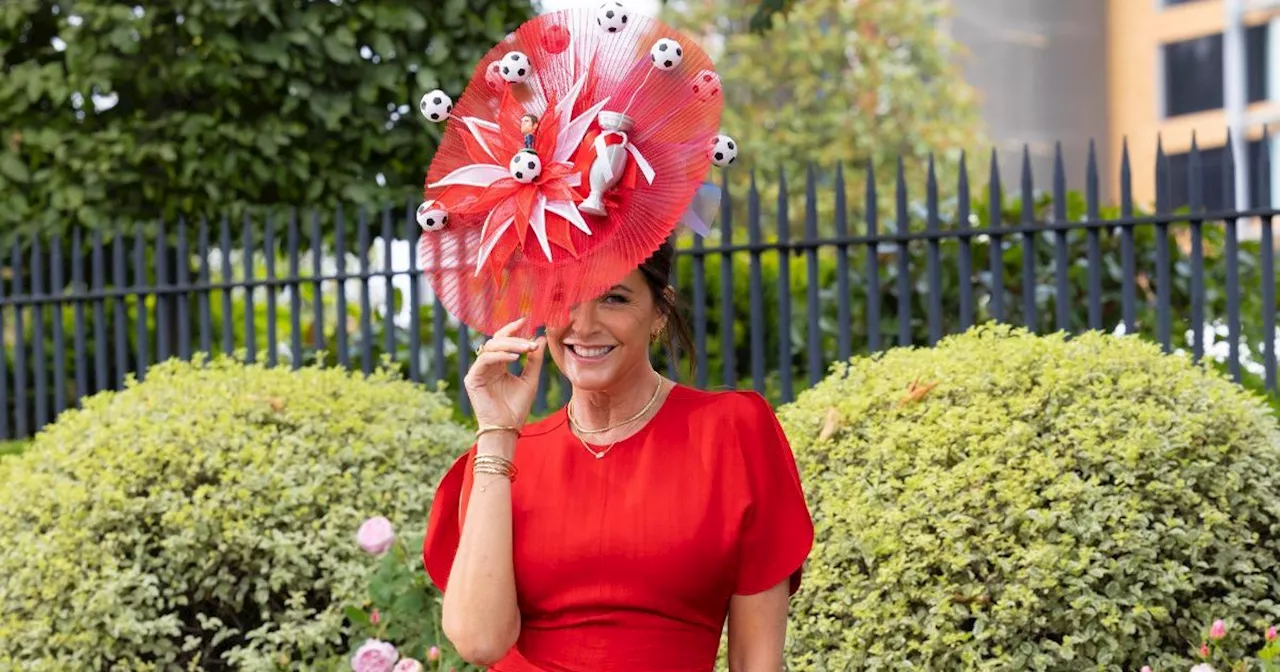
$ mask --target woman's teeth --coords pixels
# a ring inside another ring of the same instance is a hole
[[[576,355],[586,358],[592,358],[601,357],[607,354],[613,350],[615,346],[591,347],[587,347],[579,345],[571,345],[570,348]]]

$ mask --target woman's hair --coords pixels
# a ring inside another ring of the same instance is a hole
[[[673,244],[668,239],[647,259],[639,267],[658,309],[667,320],[661,339],[671,356],[678,357],[682,354],[689,357],[689,371],[691,376],[696,370],[697,355],[690,326],[681,311],[678,299],[673,290],[669,291],[675,252]]]

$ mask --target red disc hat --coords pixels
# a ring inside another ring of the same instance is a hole
[[[711,164],[726,166],[737,157],[737,145],[719,132],[722,103],[720,80],[710,59],[697,45],[660,21],[629,12],[621,3],[609,1],[597,9],[573,9],[542,15],[523,25],[482,58],[457,105],[444,91],[432,91],[421,98],[420,110],[428,120],[447,123],[445,134],[430,166],[417,219],[423,230],[418,247],[418,263],[445,309],[473,329],[488,335],[520,316],[527,318],[523,331],[564,324],[572,306],[602,294],[650,256],[682,221],[703,235],[718,203],[719,191],[704,182]]]

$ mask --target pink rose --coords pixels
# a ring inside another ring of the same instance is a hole
[[[380,555],[386,552],[395,541],[395,533],[390,521],[380,515],[369,519],[363,522],[357,532],[357,542],[364,551],[374,555]]]
[[[1209,635],[1211,640],[1222,640],[1226,635],[1226,625],[1224,621],[1220,619],[1214,621],[1211,627]]]
[[[1195,665],[1191,668],[1190,672],[1217,672],[1210,664],[1205,663]]]
[[[1272,642],[1276,641],[1278,636],[1276,626],[1273,625],[1268,628],[1266,632],[1265,637],[1267,642]]]
[[[411,658],[405,658],[395,665],[393,672],[424,672],[424,666],[419,662]]]
[[[1153,672],[1152,668],[1149,666],[1143,666],[1140,672]]]
[[[371,611],[369,619],[371,624],[375,625],[379,624],[381,620],[381,616],[379,611],[376,608]]]
[[[354,672],[393,672],[393,668],[399,656],[395,646],[389,643],[374,639],[367,639],[352,658],[352,668]]]
[[[1206,643],[1202,645],[1199,650],[1199,654],[1201,658],[1208,658],[1210,654],[1210,651]]]
[[[427,658],[429,662],[434,662],[440,659],[440,652],[439,647],[433,646],[428,650]]]

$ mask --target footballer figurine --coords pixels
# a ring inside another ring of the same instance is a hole
[[[537,153],[534,149],[535,136],[538,126],[539,120],[536,114],[526,113],[521,118],[520,130],[523,136],[523,141],[524,147],[522,151],[532,152]]]

